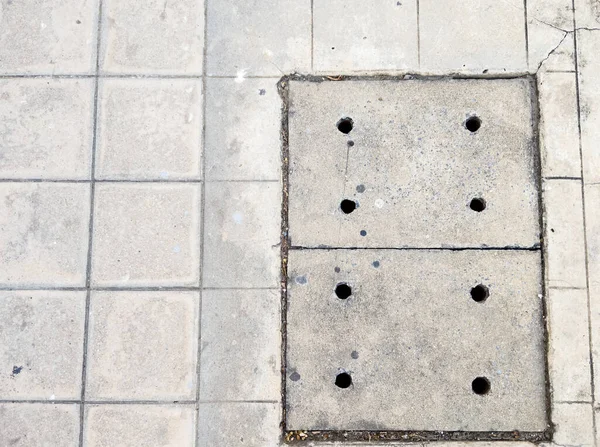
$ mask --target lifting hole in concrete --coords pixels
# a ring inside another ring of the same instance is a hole
[[[487,287],[481,284],[479,284],[471,289],[471,296],[474,301],[478,302],[482,302],[486,300],[489,296],[489,291]]]
[[[472,389],[475,394],[479,395],[483,395],[488,394],[491,388],[491,386],[490,382],[487,378],[483,377],[478,377],[473,380],[472,385]]]
[[[340,373],[336,376],[335,385],[340,388],[344,389],[349,387],[352,383],[352,379],[351,375],[345,372],[341,373]]]
[[[339,131],[345,134],[348,134],[353,128],[353,121],[352,119],[348,117],[344,117],[337,122],[337,127]]]
[[[356,202],[348,199],[345,199],[341,201],[340,207],[343,213],[348,214],[352,213],[356,208]]]
[[[344,300],[348,298],[352,295],[352,289],[348,284],[344,283],[340,283],[336,285],[335,292],[336,296],[340,299]]]
[[[468,118],[465,122],[465,127],[471,132],[476,132],[481,126],[481,121],[478,117],[474,116]]]
[[[473,198],[470,203],[470,208],[474,211],[478,212],[482,212],[486,207],[486,203],[484,199],[482,198]]]

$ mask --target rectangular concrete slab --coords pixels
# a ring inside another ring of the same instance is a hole
[[[433,431],[543,431],[546,427],[545,370],[540,251],[430,250],[292,250],[289,254],[287,310],[286,430],[400,430]],[[487,288],[487,299],[475,302],[470,291],[479,284]],[[472,384],[477,377],[490,385],[488,394],[475,394]],[[339,283],[351,287],[351,295],[345,299],[338,298],[335,291]],[[337,387],[338,374],[350,374],[352,384],[346,388]]]
[[[102,6],[102,30],[100,54],[100,67],[103,72],[114,73],[133,73],[140,74],[189,75],[196,76],[202,74],[202,51],[204,40],[204,2],[200,0],[184,0],[166,3],[159,0],[140,2],[133,0],[105,0]]]
[[[418,26],[417,15],[418,7],[416,1],[393,1],[381,3],[375,7],[370,3],[359,0],[328,0],[313,3],[314,67],[316,71],[326,71],[338,73],[346,73],[350,71],[407,69],[418,65],[418,41],[412,37],[416,35]]]
[[[420,70],[428,73],[469,72],[478,74],[489,73],[524,72],[527,68],[526,38],[524,2],[520,0],[481,0],[464,2],[432,0],[419,0],[419,11]]]
[[[79,431],[80,425],[79,420],[80,410],[78,404],[26,403],[14,403],[2,402],[0,406],[0,445],[14,447],[70,447],[79,445]]]
[[[526,78],[499,80],[436,80],[372,81],[360,80],[313,82],[292,80],[289,89],[289,232],[292,246],[317,247],[502,247],[507,246],[530,247],[539,243],[538,149],[535,143],[531,82]],[[352,119],[352,128],[346,135],[335,126],[344,118]],[[470,117],[480,119],[480,128],[473,133],[465,127]],[[342,200],[354,201],[356,209],[348,215],[342,212]],[[485,201],[485,209],[479,212],[470,208],[473,199]]]
[[[115,405],[106,404],[92,405],[87,404],[85,410],[85,417],[83,438],[85,447],[106,447],[111,446],[132,447],[136,446],[153,447],[194,447],[195,421],[195,410],[193,405],[149,405],[145,404]]]

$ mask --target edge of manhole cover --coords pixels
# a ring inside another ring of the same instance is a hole
[[[277,85],[282,102],[281,136],[282,148],[282,181],[283,185],[281,215],[281,272],[280,283],[281,289],[282,379],[282,412],[281,417],[282,441],[286,443],[297,443],[342,442],[346,443],[361,442],[385,443],[392,441],[410,442],[429,441],[522,441],[537,442],[552,441],[553,429],[551,425],[551,399],[549,381],[548,352],[548,337],[546,324],[542,325],[544,349],[546,424],[545,431],[448,431],[378,430],[288,430],[286,420],[287,398],[286,394],[287,366],[287,324],[288,302],[287,288],[288,278],[288,254],[290,249],[288,201],[289,179],[289,81],[313,82],[376,81],[437,80],[455,80],[525,79],[531,84],[533,123],[533,143],[536,149],[535,175],[538,189],[540,227],[543,231],[543,224],[541,196],[541,174],[539,140],[539,109],[537,85],[535,75],[506,76],[435,76],[406,75],[394,76],[384,75],[362,76],[320,76],[292,74],[282,77]],[[539,249],[541,254],[541,288],[544,298],[542,302],[542,315],[545,322],[547,312],[545,271],[544,267],[545,257],[544,242],[542,237]]]

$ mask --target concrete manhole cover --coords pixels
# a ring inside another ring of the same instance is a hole
[[[529,78],[494,80],[347,80],[318,82],[299,78],[284,82],[287,101],[284,228],[285,314],[285,430],[302,430],[316,439],[345,432],[345,439],[365,439],[384,431],[393,434],[419,433],[433,440],[444,432],[462,433],[465,440],[476,431],[479,439],[543,439],[547,426],[547,402],[538,151],[535,128],[535,93]]]

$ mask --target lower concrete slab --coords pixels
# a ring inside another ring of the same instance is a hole
[[[522,431],[537,432],[546,429],[546,402],[541,255],[540,251],[492,250],[291,250],[288,259],[286,374],[286,430],[293,430]]]

